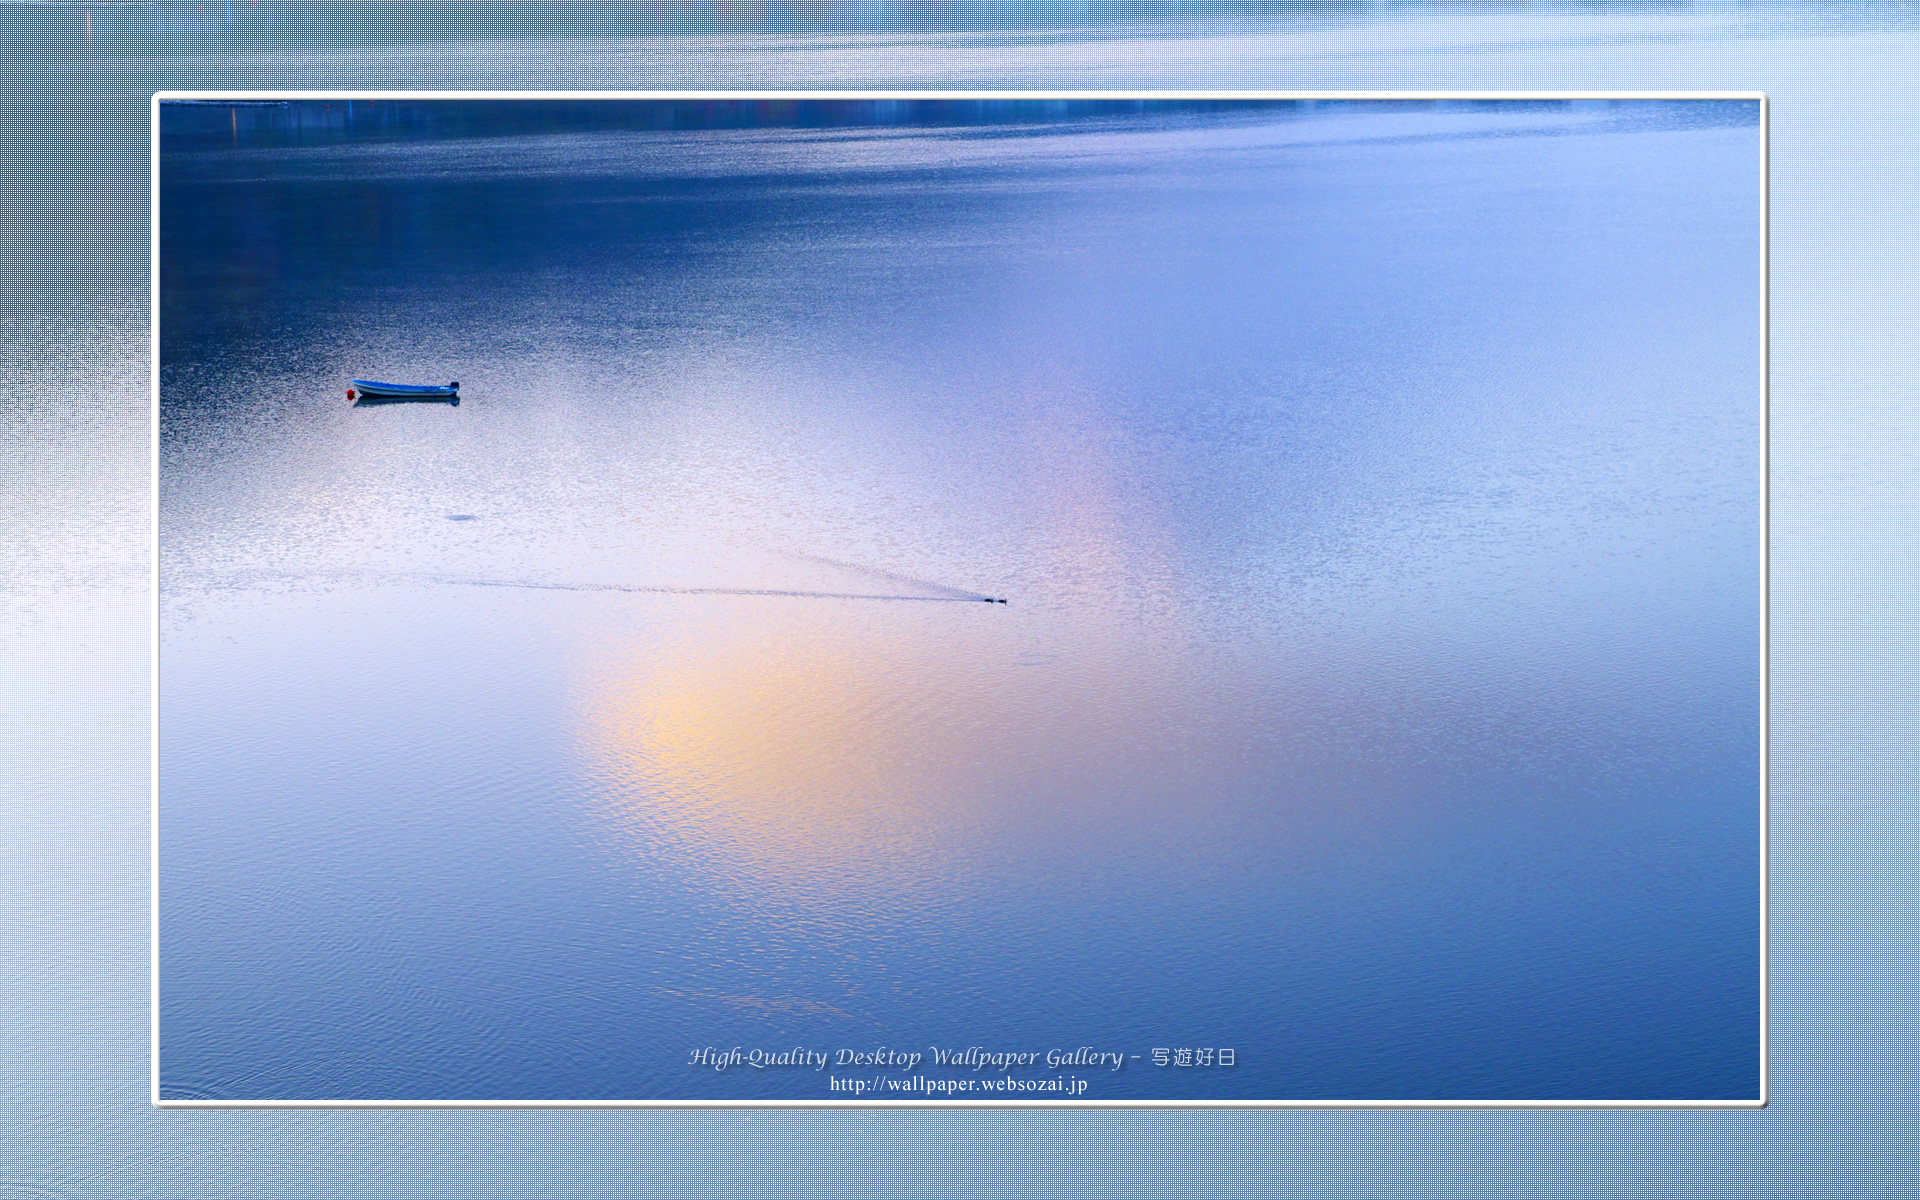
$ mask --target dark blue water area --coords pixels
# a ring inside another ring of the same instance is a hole
[[[931,107],[496,109],[421,103],[348,118],[323,105],[167,107],[161,123],[160,1035],[162,1096],[273,1099],[843,1099],[886,1078],[1084,1080],[1022,1099],[1753,1099],[1760,1079],[1760,136],[1753,104]],[[702,1065],[699,1051],[919,1052],[1120,1053],[1123,1069]],[[350,378],[461,384],[459,404],[351,405]]]

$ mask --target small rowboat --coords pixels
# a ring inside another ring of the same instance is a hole
[[[349,382],[354,386],[347,391],[349,400],[368,401],[440,400],[447,400],[458,404],[458,381],[443,385],[420,385],[398,384],[356,379]]]

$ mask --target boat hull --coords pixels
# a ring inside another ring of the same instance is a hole
[[[458,382],[447,385],[413,385],[384,383],[378,381],[352,380],[351,394],[356,401],[367,402],[422,400],[452,401],[458,403]]]

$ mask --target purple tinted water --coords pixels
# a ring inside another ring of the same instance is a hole
[[[352,127],[320,111],[170,111],[162,174],[161,1040],[163,1095],[239,1098],[830,1098],[827,1072],[688,1066],[697,1047],[1100,1049],[1141,1057],[1090,1079],[1086,1098],[1744,1098],[1758,1093],[1759,154],[1751,104],[1101,114],[983,123],[626,130],[620,120],[532,133],[496,111],[404,110]],[[462,405],[349,406],[349,377],[462,383]],[[1155,1068],[1152,1047],[1234,1047],[1232,1069]]]

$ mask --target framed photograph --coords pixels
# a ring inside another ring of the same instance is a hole
[[[153,100],[155,505],[152,1097],[157,1105],[1756,1106],[1766,1102],[1766,99],[1758,94],[1062,93],[159,93]]]

